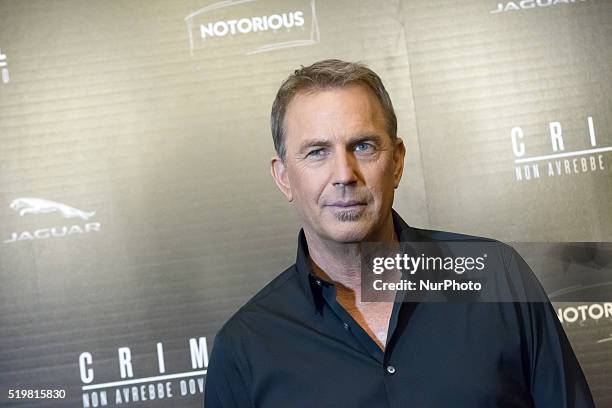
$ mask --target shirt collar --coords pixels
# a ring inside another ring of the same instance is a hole
[[[296,260],[295,264],[301,285],[307,297],[311,297],[316,311],[320,313],[325,301],[323,297],[323,289],[333,285],[333,283],[327,281],[315,275],[310,264],[308,247],[305,235],[301,228],[298,236],[298,244]],[[392,209],[392,216],[394,228],[399,241],[404,242],[417,241],[417,235],[413,228],[408,225],[399,215],[396,211]]]

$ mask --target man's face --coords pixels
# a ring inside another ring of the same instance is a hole
[[[299,94],[294,97],[287,108],[284,120],[286,154],[284,164],[277,157],[272,159],[272,173],[279,187],[289,200],[293,201],[308,233],[316,235],[319,239],[345,243],[358,242],[369,239],[375,240],[390,215],[395,189],[401,179],[405,149],[401,140],[392,141],[386,130],[384,114],[378,100],[371,90],[362,84],[345,87]]]

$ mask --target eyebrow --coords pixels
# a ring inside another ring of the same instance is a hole
[[[365,141],[372,141],[378,144],[382,144],[382,136],[373,133],[371,134],[363,134],[352,137],[348,140],[348,145],[352,146]],[[307,149],[311,147],[326,147],[332,144],[329,139],[322,138],[320,139],[314,139],[308,140],[301,144],[298,152],[303,152]]]

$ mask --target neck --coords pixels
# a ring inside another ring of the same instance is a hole
[[[359,293],[361,278],[361,243],[342,243],[334,241],[322,239],[305,227],[304,231],[310,255],[310,262],[314,273],[319,276],[336,284],[339,292],[348,291],[355,293]],[[398,240],[394,229],[392,216],[390,214],[381,228],[371,236],[367,237],[366,241],[373,242],[397,242]]]

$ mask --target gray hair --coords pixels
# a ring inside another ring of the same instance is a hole
[[[363,84],[371,89],[380,103],[386,119],[386,129],[393,141],[397,135],[397,121],[391,100],[379,76],[364,64],[343,61],[336,59],[327,59],[315,63],[307,67],[302,66],[286,79],[279,89],[272,106],[270,125],[275,149],[279,157],[284,161],[286,152],[284,140],[285,136],[284,119],[287,107],[292,99],[300,92],[307,92],[344,87],[355,84]]]

